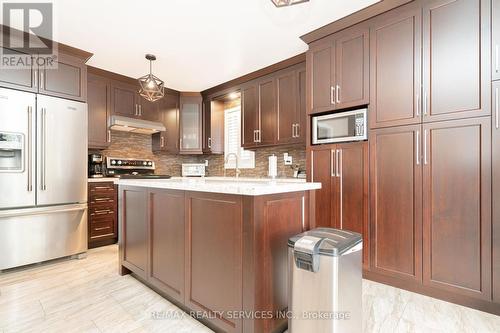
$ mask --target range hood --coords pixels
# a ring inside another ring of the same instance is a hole
[[[131,118],[120,116],[112,116],[111,119],[110,129],[113,130],[144,134],[151,134],[166,130],[165,126],[161,123],[157,122],[138,119]]]

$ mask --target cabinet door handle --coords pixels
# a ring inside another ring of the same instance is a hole
[[[495,45],[495,72],[498,73],[499,71],[499,64],[500,66],[499,62],[500,58],[499,60],[499,45],[497,45],[499,44]]]
[[[44,89],[45,85],[44,84],[44,74],[43,70],[41,71],[40,72],[40,89]]]
[[[38,86],[38,71],[36,68],[33,72],[33,85],[36,89]]]
[[[336,175],[335,169],[336,157],[336,151],[333,149],[331,149],[331,177],[335,177]]]
[[[341,155],[341,149],[337,149],[337,151],[335,153],[335,170],[338,178],[339,177],[341,176],[340,164],[340,160],[342,156]]]
[[[420,115],[420,96],[418,93],[416,96],[416,116],[419,117]]]
[[[343,202],[343,190],[342,171],[342,148],[338,150],[339,157],[337,158],[338,168],[338,176],[340,179],[340,189],[339,193],[340,199],[340,203],[339,207],[340,207],[339,211],[340,221],[340,229],[343,229],[343,206],[342,208]]]
[[[335,100],[334,95],[335,97],[335,87],[331,86],[331,104],[334,105],[335,105]]]
[[[495,128],[498,129],[499,127],[499,96],[499,88],[496,88],[495,91]]]
[[[142,116],[142,105],[139,105],[139,116]]]
[[[339,103],[340,103],[340,87],[338,84],[336,87],[336,102]]]
[[[109,129],[107,132],[107,142],[110,143],[111,141],[111,132]]]
[[[254,130],[253,135],[253,142],[256,143],[257,142],[256,135],[256,130]]]
[[[428,93],[424,92],[423,108],[423,114],[426,115],[427,115],[427,94]]]
[[[212,140],[210,136],[208,139],[208,144],[207,142],[208,148],[212,149],[211,148],[212,144]]]
[[[27,113],[28,111],[28,125],[27,142],[28,140],[27,147],[27,176],[28,178],[27,191],[30,192],[32,191],[32,172],[31,168],[32,160],[32,144],[31,139],[32,125],[32,107],[28,105]]]
[[[295,126],[297,125],[293,124],[292,125],[292,138],[295,138]]]
[[[165,137],[161,136],[160,141],[160,145],[163,149],[164,145],[164,138]]]
[[[138,114],[138,108],[136,103],[134,106],[135,110],[134,108],[134,115],[137,116]]]
[[[41,149],[42,155],[41,162],[42,166],[41,171],[41,190],[46,190],[46,126],[47,128],[46,109],[42,107],[42,111],[41,132],[42,137],[41,142]]]
[[[424,144],[423,142],[424,148],[424,165],[427,165],[428,164],[427,153],[427,130],[424,130]]]
[[[298,122],[296,125],[296,137],[299,138],[300,136],[300,125]]]
[[[416,164],[419,165],[420,165],[420,149],[419,145],[420,139],[420,132],[418,129],[416,132]]]
[[[314,179],[314,151],[312,151],[310,152],[311,156],[311,180],[313,183]]]

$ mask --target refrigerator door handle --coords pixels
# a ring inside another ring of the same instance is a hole
[[[30,192],[32,191],[32,168],[31,170],[32,164],[32,137],[31,139],[32,131],[32,106],[28,106],[27,113],[28,111],[28,122],[27,143],[27,163],[26,161],[27,167],[27,176],[28,178],[27,191]]]
[[[47,127],[46,120],[46,109],[42,107],[41,112],[42,110],[41,129],[41,190],[46,190],[46,125]]]
[[[87,204],[71,204],[73,205],[52,206],[48,207],[36,208],[29,208],[6,210],[0,210],[0,218],[4,218],[11,217],[32,215],[47,214],[67,212],[76,211],[87,210]]]

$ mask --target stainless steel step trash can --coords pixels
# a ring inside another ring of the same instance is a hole
[[[318,228],[296,235],[288,240],[289,278],[289,309],[288,333],[358,333],[362,331],[362,238],[360,234],[348,231],[329,228]]]

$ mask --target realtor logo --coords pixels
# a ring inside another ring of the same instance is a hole
[[[57,44],[52,42],[53,38],[53,3],[34,3],[2,2],[2,10],[1,59],[0,68],[5,69],[26,69],[35,66],[42,66],[53,68],[57,65],[55,48]]]

